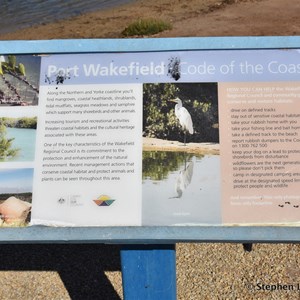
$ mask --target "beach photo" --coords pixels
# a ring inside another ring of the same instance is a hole
[[[33,170],[32,168],[25,168],[23,169],[1,169],[0,172],[0,226],[4,227],[7,226],[12,227],[21,226],[27,226],[30,220],[30,215],[32,199]]]
[[[0,55],[0,106],[23,106],[38,105],[39,83],[40,57],[32,55]]]
[[[217,83],[165,83],[163,84],[144,84],[143,89],[143,171],[142,224],[146,226],[164,225],[221,224],[220,207],[220,164],[219,145],[218,100]]]
[[[34,161],[35,153],[36,130],[37,126],[37,117],[30,116],[18,117],[0,117],[0,162],[21,162]]]

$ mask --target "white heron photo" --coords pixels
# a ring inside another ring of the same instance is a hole
[[[146,226],[160,225],[165,226],[172,225],[217,224],[221,223],[220,202],[220,169],[218,111],[218,94],[217,83],[149,83],[143,85],[143,153],[142,224]]]

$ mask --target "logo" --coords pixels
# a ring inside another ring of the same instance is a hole
[[[66,196],[61,196],[58,200],[57,198],[57,202],[59,205],[74,206],[82,206],[83,204],[81,200],[81,195],[64,195]]]
[[[98,199],[92,200],[99,206],[110,206],[115,200],[116,199],[111,199],[111,197],[107,195],[102,195],[97,198]]]

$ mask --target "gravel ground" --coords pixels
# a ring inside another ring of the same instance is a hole
[[[297,283],[300,284],[299,256],[299,246],[290,244],[254,244],[252,252],[245,252],[241,244],[200,244],[181,243],[176,246],[177,260],[177,292],[179,300],[226,299],[300,299]],[[59,245],[1,245],[0,270],[0,299],[28,300],[33,299],[53,299],[57,300],[76,299],[123,299],[119,251],[121,246],[109,245]],[[283,290],[270,291],[257,290],[263,284],[268,285],[285,284],[289,290]]]
[[[299,258],[299,246],[288,244],[254,244],[252,252],[245,252],[241,244],[177,244],[177,273],[178,299],[242,299],[300,299],[297,285],[300,281]],[[269,285],[284,284],[288,285],[293,284],[293,290],[281,290],[271,291],[258,289],[262,284]]]

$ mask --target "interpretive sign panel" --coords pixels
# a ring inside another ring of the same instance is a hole
[[[34,225],[73,226],[135,226],[272,225],[297,225],[300,220],[300,76],[300,49],[253,49],[146,51],[137,51],[82,53],[50,53],[16,54],[2,53],[0,69],[0,139],[0,193],[1,201],[0,210],[3,226]]]

